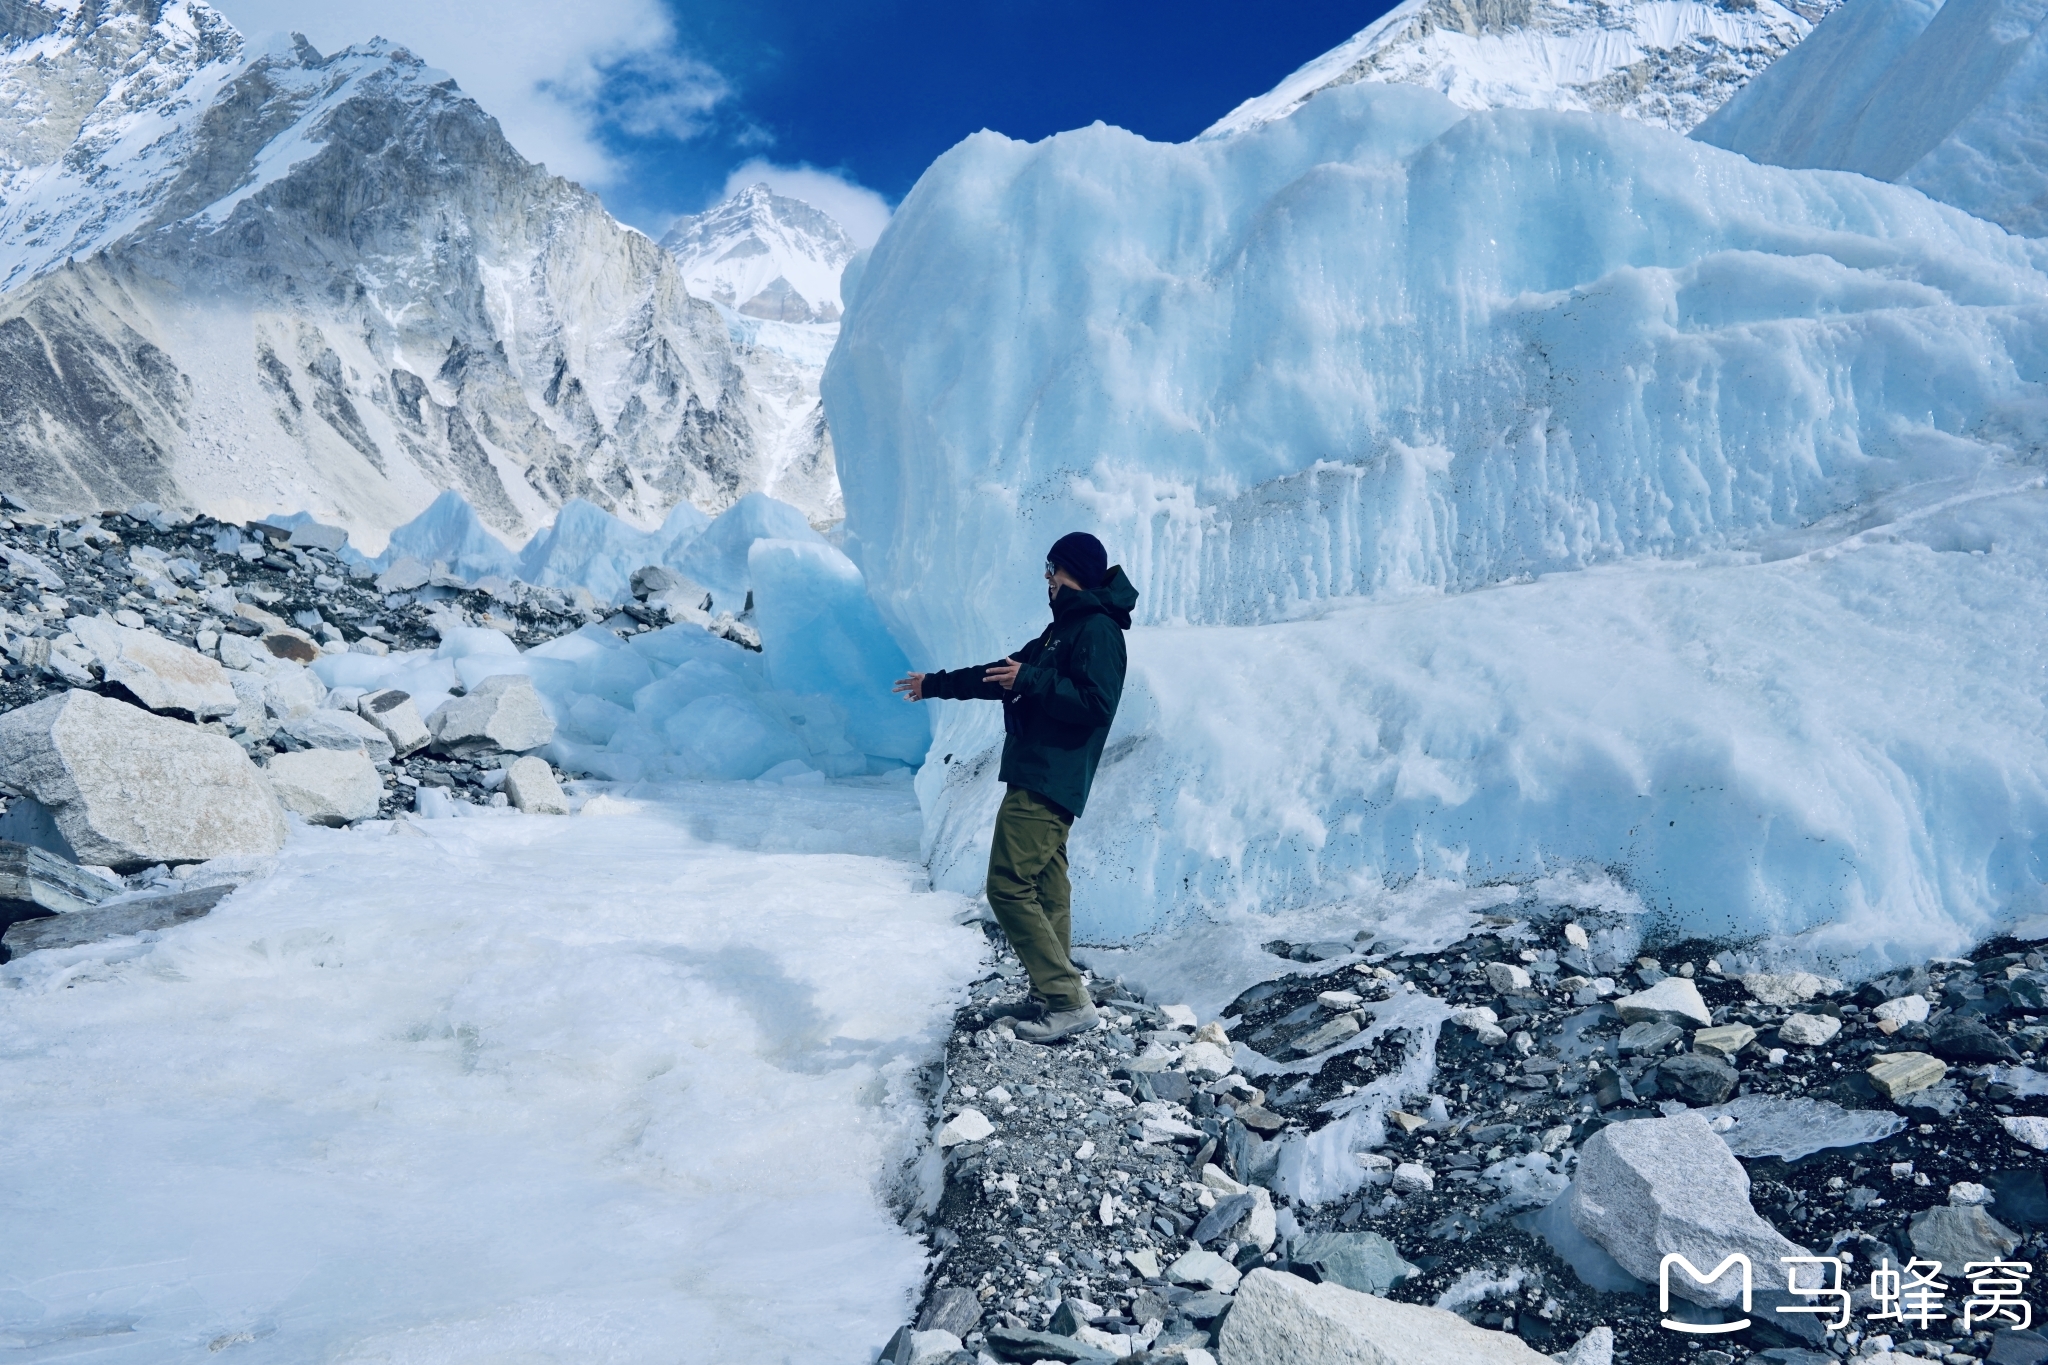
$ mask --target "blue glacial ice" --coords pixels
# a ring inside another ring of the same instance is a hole
[[[919,763],[929,747],[930,731],[925,707],[909,705],[891,691],[891,682],[909,671],[908,659],[890,635],[870,600],[860,571],[841,552],[822,542],[764,539],[753,541],[748,558],[767,673],[776,688],[792,694],[827,697],[844,710],[844,730],[853,747],[867,754]]]
[[[384,567],[406,556],[427,564],[444,563],[457,574],[472,580],[497,574],[509,579],[518,575],[517,555],[483,525],[468,501],[452,489],[443,493],[418,516],[394,530],[383,554],[375,562]]]
[[[678,566],[690,545],[712,522],[712,518],[688,502],[677,503],[657,530],[643,531],[583,499],[573,499],[562,507],[553,523],[534,536],[518,554],[516,576],[525,582],[548,587],[583,587],[601,602],[619,602],[631,595],[631,578],[636,569],[651,565]]]
[[[683,572],[712,591],[715,611],[740,612],[753,585],[749,560],[751,546],[761,539],[771,539],[825,543],[797,508],[763,494],[751,493],[735,502],[698,534],[675,563]]]
[[[1169,147],[1100,125],[1029,144],[977,133],[928,170],[850,285],[849,313],[823,382],[848,504],[847,547],[916,668],[987,659],[1043,623],[1038,562],[1062,531],[1093,529],[1142,590],[1130,685],[1101,773],[1101,810],[1074,831],[1077,935],[1099,942],[1139,935],[1196,911],[1372,906],[1411,881],[1527,880],[1585,866],[1618,870],[1644,910],[1679,929],[1762,934],[1849,971],[1944,950],[2038,908],[2048,868],[2048,674],[2030,626],[2048,605],[2048,522],[2039,457],[2048,440],[2048,249],[1904,188],[1838,172],[1784,170],[1624,120],[1538,112],[1462,113],[1427,91],[1361,83],[1323,93],[1287,119],[1235,136]],[[962,890],[979,880],[994,801],[995,708],[942,702],[921,787],[935,879]]]

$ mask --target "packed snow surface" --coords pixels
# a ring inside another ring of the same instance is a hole
[[[1693,127],[1801,41],[1837,0],[1760,0],[1742,6],[1679,0],[1406,0],[1347,41],[1303,66],[1270,91],[1246,101],[1207,130],[1205,137],[1225,136],[1289,115],[1322,91],[1361,81],[1417,85],[1435,90],[1466,109],[1525,108],[1612,112],[1682,132]]]
[[[0,1154],[21,1177],[0,1186],[0,1336],[24,1358],[129,1361],[340,1361],[868,1361],[912,1306],[925,1249],[894,1222],[887,1201],[926,1125],[915,1074],[942,1044],[959,983],[973,974],[983,941],[955,896],[922,890],[910,790],[900,781],[801,788],[725,784],[590,801],[578,817],[484,817],[296,832],[274,869],[200,920],[158,935],[30,955],[0,967]]]
[[[1097,940],[1140,934],[1194,911],[1366,904],[1418,876],[1474,884],[1590,866],[1621,869],[1644,910],[1698,931],[1801,935],[1797,946],[1866,962],[1958,943],[2032,903],[2044,880],[2042,671],[2031,647],[2045,556],[2037,465],[2048,440],[2048,250],[1902,188],[1837,173],[1781,170],[1624,120],[1538,112],[1464,113],[1429,91],[1363,82],[1328,90],[1286,118],[1234,136],[1165,147],[1101,126],[1028,145],[978,133],[928,170],[850,285],[848,322],[824,380],[848,496],[848,547],[915,667],[952,667],[998,657],[1043,627],[1038,564],[1064,530],[1095,530],[1141,589],[1131,678],[1090,813],[1074,834],[1077,932]],[[995,707],[942,702],[922,791],[936,878],[974,886],[995,799]]]
[[[1904,184],[2028,236],[2048,237],[2048,5],[2026,0],[1850,0],[1816,31],[1812,39],[1696,130],[1700,139],[1770,164],[1849,170]]]

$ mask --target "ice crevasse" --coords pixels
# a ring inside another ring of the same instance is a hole
[[[938,160],[847,280],[849,313],[823,382],[848,506],[848,545],[914,667],[953,666],[1000,656],[1043,624],[1037,562],[1061,531],[1094,529],[1142,590],[1127,699],[1072,849],[1079,937],[1127,939],[1202,909],[1361,905],[1418,876],[1478,883],[1590,866],[1611,870],[1674,928],[1769,935],[1849,969],[1953,944],[2036,909],[2048,870],[2048,759],[2038,621],[2048,598],[2048,248],[1904,189],[1847,173],[1779,169],[1617,118],[1538,112],[1464,113],[1429,91],[1362,84],[1323,92],[1289,117],[1233,137],[1167,146],[1099,125],[1028,145],[983,132]],[[978,881],[995,788],[995,708],[944,702],[920,790],[935,879],[963,890]]]

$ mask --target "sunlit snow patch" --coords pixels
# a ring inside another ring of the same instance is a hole
[[[642,811],[597,819],[508,816],[295,834],[273,875],[163,938],[32,954],[1,967],[0,1159],[19,1174],[0,1191],[0,1342],[110,1361],[208,1361],[227,1346],[249,1361],[457,1359],[867,1361],[911,1306],[925,1249],[896,1225],[886,1200],[926,1126],[914,1075],[943,1040],[957,983],[973,975],[984,940],[953,924],[958,898],[925,892],[912,864],[917,816],[901,783],[792,791],[729,785],[640,794]]]

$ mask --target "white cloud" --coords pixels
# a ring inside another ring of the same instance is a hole
[[[431,65],[447,71],[501,126],[521,154],[596,189],[617,182],[627,168],[603,146],[596,130],[606,122],[639,136],[665,134],[685,139],[701,130],[705,116],[731,92],[716,70],[677,49],[675,30],[660,0],[588,0],[572,8],[531,0],[355,0],[345,6],[303,0],[212,0],[216,6],[253,41],[277,32],[298,31],[327,53],[380,36],[404,46]]]
[[[763,158],[753,158],[729,173],[721,198],[728,198],[750,185],[765,182],[778,194],[804,201],[836,219],[857,245],[864,248],[872,245],[890,219],[892,212],[886,200],[878,193],[836,172],[805,165],[779,166]]]

